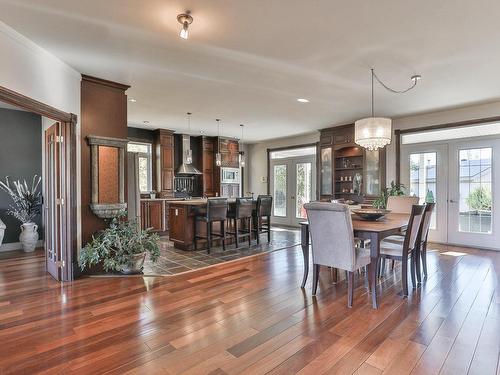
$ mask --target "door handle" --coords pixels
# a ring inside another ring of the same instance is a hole
[[[457,201],[452,199],[448,201],[450,202],[448,203],[460,203]]]
[[[291,199],[294,200],[295,198],[295,196],[291,196]]]

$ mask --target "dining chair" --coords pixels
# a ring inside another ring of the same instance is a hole
[[[435,203],[426,203],[425,208],[424,214],[421,227],[417,241],[417,249],[418,253],[416,257],[416,270],[417,282],[421,283],[420,262],[420,258],[422,265],[424,278],[427,278],[427,264],[426,260],[427,246],[428,235],[429,233],[432,215],[435,208]]]
[[[268,243],[271,239],[271,225],[272,203],[272,195],[259,195],[257,198],[256,208],[253,210],[252,214],[254,223],[253,227],[253,231],[256,237],[257,243],[258,245],[260,242],[260,234],[267,233]]]
[[[389,196],[387,202],[386,209],[391,211],[391,213],[399,213],[410,214],[412,210],[412,206],[419,204],[419,197],[413,196]]]
[[[416,248],[418,245],[418,237],[425,208],[425,205],[413,205],[403,243],[397,243],[385,241],[382,241],[380,245],[380,260],[390,259],[396,261],[401,261],[402,265],[402,279],[403,295],[408,296],[408,260],[410,259],[411,268],[410,270],[413,287],[416,287],[416,281],[415,277],[416,271]],[[380,267],[380,261],[378,266]]]
[[[371,263],[370,254],[370,250],[355,245],[351,214],[347,205],[335,203],[317,202],[313,202],[303,205],[306,210],[310,228],[311,242],[313,265],[313,277],[312,294],[316,295],[318,285],[320,266],[326,266],[346,270],[348,274],[347,280],[348,284],[348,308],[352,307],[354,286],[354,272],[359,269],[368,265],[368,273],[375,272]]]
[[[226,221],[227,217],[228,203],[226,198],[208,198],[206,208],[199,211],[195,214],[194,227],[194,249],[197,250],[197,239],[206,239],[207,243],[207,252],[210,253],[213,237],[221,238],[223,250],[225,250],[226,232]],[[206,236],[198,235],[197,224],[199,222],[206,222]],[[220,222],[220,233],[214,233],[212,229],[213,225],[213,222]]]
[[[248,245],[251,246],[252,223],[253,198],[249,197],[250,198],[236,198],[236,203],[230,209],[227,214],[227,218],[233,221],[233,231],[227,231],[227,233],[233,235],[235,239],[235,245],[237,249],[239,246],[239,242],[240,238],[248,238]],[[242,227],[244,222],[246,224],[246,228]]]

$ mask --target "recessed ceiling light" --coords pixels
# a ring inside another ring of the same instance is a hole
[[[130,102],[134,103],[138,101],[137,100],[133,98],[130,98],[129,101]]]
[[[308,99],[302,98],[298,98],[297,101],[303,103],[308,103],[309,101]]]
[[[145,124],[149,124],[150,122],[151,121],[144,120],[143,123]]]

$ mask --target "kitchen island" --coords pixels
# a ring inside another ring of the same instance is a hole
[[[207,204],[207,200],[203,199],[191,199],[180,201],[172,201],[168,203],[169,229],[169,238],[174,244],[174,248],[185,250],[194,250],[194,223],[196,212],[201,209],[205,208]],[[198,223],[197,234],[206,236],[206,225],[203,223]],[[213,222],[213,232],[220,232],[220,224],[217,222]],[[233,242],[233,238],[228,235],[226,242],[227,245]],[[198,240],[199,248],[203,248],[205,240]],[[232,224],[226,221],[226,228],[232,231]],[[229,205],[236,203],[234,199],[228,199]],[[213,241],[216,244],[220,243],[220,239],[214,238]]]

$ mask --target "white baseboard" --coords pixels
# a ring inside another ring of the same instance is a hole
[[[18,250],[22,250],[22,244],[19,242],[16,242],[12,243],[6,243],[1,245],[0,248],[0,252],[13,251]],[[39,248],[39,247],[43,247],[44,243],[44,241],[43,240],[39,240],[37,243],[36,247]]]

